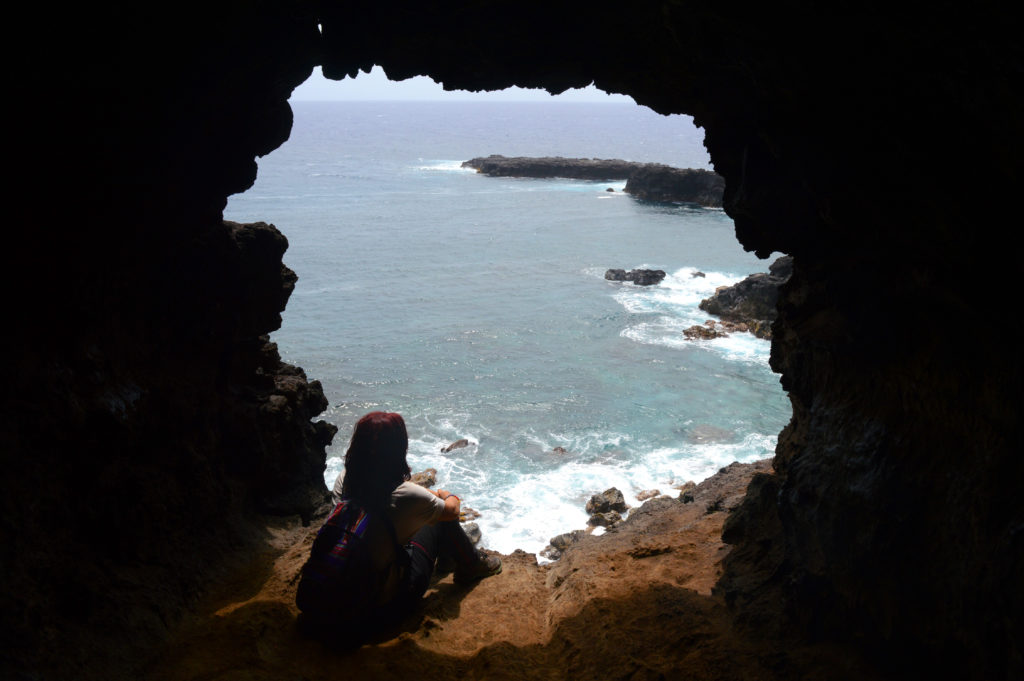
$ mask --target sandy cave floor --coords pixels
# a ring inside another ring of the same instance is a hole
[[[785,640],[778,632],[754,632],[737,625],[735,616],[713,590],[729,547],[721,542],[722,523],[741,499],[752,474],[771,471],[769,461],[733,465],[699,485],[690,504],[664,496],[633,510],[626,522],[600,536],[586,536],[557,562],[539,567],[533,554],[518,552],[503,557],[504,572],[469,587],[456,586],[449,574],[438,579],[424,597],[421,609],[404,621],[399,629],[355,650],[334,649],[302,635],[296,625],[295,587],[317,527],[302,527],[298,520],[267,521],[267,551],[212,589],[202,606],[180,626],[143,676],[148,681],[190,680],[227,681],[246,679],[301,680],[340,679],[357,673],[361,679],[406,679],[422,674],[478,679],[863,679],[876,677],[863,662],[839,649],[822,644],[811,646]]]

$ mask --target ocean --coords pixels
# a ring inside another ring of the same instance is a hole
[[[321,417],[340,428],[328,455],[325,483],[332,485],[357,418],[376,409],[402,413],[410,434],[409,462],[414,471],[437,468],[439,487],[458,493],[464,505],[478,511],[484,546],[507,553],[519,548],[536,554],[557,534],[586,526],[588,497],[615,485],[633,506],[643,489],[678,495],[675,485],[704,479],[732,461],[751,461],[773,455],[778,433],[790,418],[789,403],[768,363],[769,343],[744,333],[710,341],[685,341],[681,330],[710,318],[696,307],[703,297],[771,264],[741,250],[730,218],[720,210],[642,202],[622,193],[625,182],[492,178],[459,167],[468,158],[492,154],[610,158],[710,169],[700,130],[685,116],[664,117],[630,103],[432,101],[428,102],[292,102],[296,120],[289,142],[260,161],[256,186],[228,200],[227,220],[273,222],[290,240],[284,262],[300,276],[274,339],[284,359],[321,381],[331,406]],[[604,280],[605,269],[662,268],[669,276],[651,288]],[[472,445],[443,455],[441,447],[463,437]]]

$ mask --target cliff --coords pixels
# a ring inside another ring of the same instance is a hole
[[[725,180],[713,172],[700,169],[680,169],[660,164],[632,162],[618,159],[587,159],[552,157],[510,157],[492,155],[471,159],[462,163],[462,167],[470,167],[485,175],[498,177],[563,178],[593,180],[627,180],[624,191],[646,201],[693,203],[709,207],[721,207]]]
[[[841,10],[792,4],[734,8],[711,2],[592,3],[584,13],[571,4],[521,2],[371,3],[317,2],[196,3],[173,5],[25,7],[24,26],[41,26],[10,59],[7,163],[13,178],[6,203],[5,391],[0,406],[0,573],[6,576],[0,606],[4,678],[132,677],[231,562],[272,551],[277,535],[253,519],[260,508],[310,515],[316,506],[328,427],[311,424],[321,403],[314,383],[278,361],[263,337],[279,324],[290,277],[280,266],[284,240],[267,228],[242,229],[221,222],[226,197],[252,185],[259,158],[287,141],[292,119],[286,98],[317,66],[337,80],[379,64],[393,80],[426,74],[450,89],[491,90],[517,85],[559,91],[592,83],[663,113],[689,113],[700,126],[741,245],[763,257],[777,251],[794,256],[793,274],[780,291],[771,360],[794,407],[768,475],[758,477],[725,528],[731,547],[716,585],[739,635],[778,630],[834,647],[837,669],[851,649],[881,661],[886,676],[1015,679],[1024,676],[1024,512],[1019,338],[1007,324],[965,337],[948,330],[964,320],[1002,318],[1015,302],[1017,255],[1004,234],[1024,171],[1024,55],[1013,17],[999,3],[934,4],[927,11],[863,4]],[[632,618],[647,611],[680,650],[708,640],[694,630],[708,615],[685,600],[660,599],[660,588],[591,601],[589,614],[632,601]],[[240,636],[256,649],[269,630],[246,620]],[[576,664],[579,638],[562,638],[554,649]],[[688,582],[681,566],[672,564],[658,580]],[[656,654],[638,647],[628,651],[639,663]],[[420,669],[444,657],[417,653]],[[525,599],[496,593],[511,610]],[[392,651],[417,652],[399,638]]]

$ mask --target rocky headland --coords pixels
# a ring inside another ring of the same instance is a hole
[[[734,285],[719,287],[711,297],[703,300],[698,304],[700,309],[720,317],[724,321],[717,325],[711,322],[702,327],[696,326],[686,330],[688,338],[711,338],[722,335],[729,331],[749,331],[759,338],[771,339],[773,323],[777,316],[777,304],[780,288],[792,274],[793,260],[791,256],[782,256],[769,266],[769,273],[754,273]]]
[[[711,171],[700,169],[680,169],[661,164],[632,162],[619,159],[568,158],[558,157],[510,157],[492,155],[487,157],[479,157],[463,162],[462,166],[476,169],[479,173],[497,177],[562,178],[592,180],[627,180],[625,192],[644,200],[677,203],[692,203],[707,207],[721,207],[725,185],[722,177]]]

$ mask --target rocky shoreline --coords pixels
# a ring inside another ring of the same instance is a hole
[[[496,177],[557,178],[592,180],[627,180],[625,192],[643,200],[676,203],[692,203],[707,207],[722,208],[724,191],[724,178],[711,171],[700,169],[681,169],[661,164],[632,162],[619,159],[570,158],[556,157],[507,157],[500,155],[472,158],[462,163],[462,167],[473,168],[479,173]]]
[[[148,681],[167,681],[190,678],[303,678],[313,681],[354,675],[384,679],[408,678],[428,666],[439,675],[472,678],[550,679],[555,678],[732,678],[791,679],[793,669],[832,669],[831,679],[866,678],[864,662],[852,657],[837,663],[834,647],[802,644],[784,631],[753,632],[737,621],[715,588],[728,547],[721,540],[723,524],[739,505],[752,478],[772,476],[769,459],[749,464],[733,463],[678,497],[657,496],[631,511],[626,519],[598,535],[579,533],[563,547],[559,561],[539,566],[534,555],[519,551],[503,556],[504,572],[467,588],[455,585],[450,574],[438,574],[416,612],[390,632],[355,650],[343,651],[304,637],[295,625],[294,586],[317,529],[294,522],[267,520],[273,549],[224,579],[140,676]]]
[[[708,339],[727,336],[729,332],[750,332],[759,338],[771,340],[772,336],[772,325],[777,316],[777,303],[779,296],[779,288],[788,281],[792,273],[793,261],[792,256],[782,256],[769,266],[769,273],[753,273],[737,284],[719,287],[712,296],[699,302],[700,309],[720,317],[721,321],[708,320],[703,326],[695,325],[683,332],[688,339]]]

